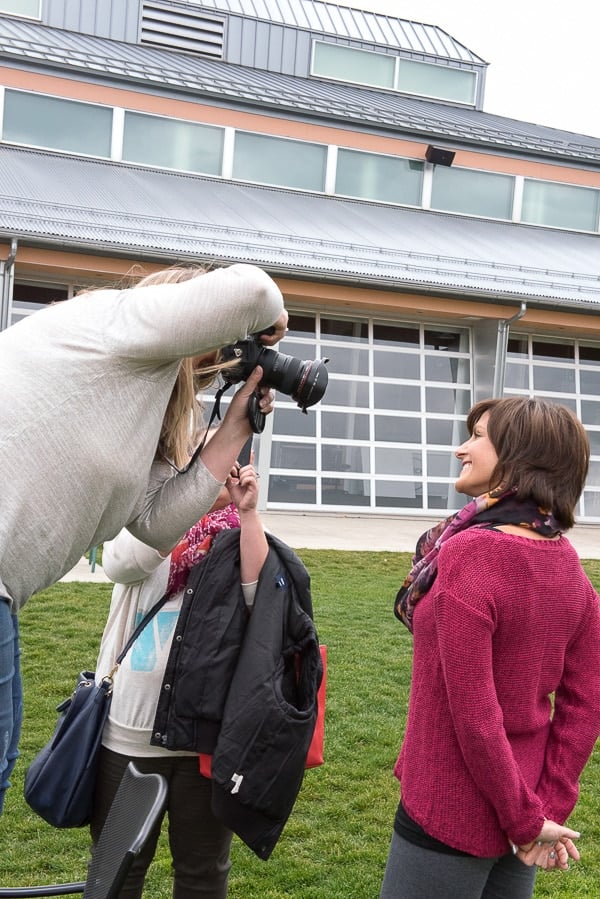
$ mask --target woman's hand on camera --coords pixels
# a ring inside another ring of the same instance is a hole
[[[287,311],[284,309],[280,316],[269,330],[272,333],[261,333],[259,338],[261,343],[267,346],[271,346],[283,339],[288,329],[288,319],[289,317]]]
[[[202,451],[201,458],[205,465],[217,480],[224,483],[236,461],[238,455],[249,436],[253,433],[248,413],[248,403],[253,394],[259,395],[259,407],[261,412],[268,414],[274,410],[274,392],[268,386],[259,386],[263,373],[262,367],[257,366],[233,397],[221,425]]]
[[[251,373],[246,381],[238,390],[234,396],[225,417],[224,424],[230,414],[244,419],[247,424],[250,434],[250,427],[248,417],[248,403],[252,395],[255,394],[259,397],[259,407],[261,412],[266,415],[272,413],[274,406],[275,394],[272,388],[265,385],[259,385],[263,375],[263,370],[261,366],[257,366]]]

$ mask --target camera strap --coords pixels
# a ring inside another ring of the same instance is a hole
[[[221,399],[226,390],[233,386],[233,382],[225,381],[222,385],[216,392],[210,417],[202,440],[195,450],[187,465],[180,469],[167,459],[166,461],[180,474],[187,472],[197,460],[205,446],[208,434],[215,419],[221,422]],[[259,435],[264,429],[266,418],[265,414],[260,410],[259,402],[260,396],[254,392],[249,399],[248,404],[248,416],[253,432]]]
[[[205,446],[208,434],[215,418],[221,421],[220,401],[223,394],[232,384],[229,382],[225,382],[216,393],[210,417],[202,440],[195,450],[187,464],[182,468],[178,468],[172,461],[165,457],[166,461],[179,474],[183,474],[190,469],[200,455]]]

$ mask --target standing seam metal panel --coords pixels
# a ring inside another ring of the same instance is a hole
[[[225,59],[228,63],[242,65],[254,68],[282,72],[304,78],[309,75],[310,59],[310,48],[314,40],[327,37],[328,42],[395,55],[399,52],[398,47],[379,45],[367,38],[361,39],[349,39],[343,35],[335,37],[314,29],[306,30],[283,24],[276,26],[258,19],[253,19],[231,14],[228,18],[228,27],[235,32],[236,38],[227,42]],[[294,55],[295,67],[291,71],[287,65],[277,70],[267,64],[267,60],[274,58],[267,47],[272,40],[280,41],[279,30],[284,29],[286,47],[296,44]],[[430,62],[432,53],[436,56],[436,61],[446,65],[450,62],[445,54],[436,54],[428,40],[420,49],[402,53],[402,55]],[[308,52],[301,52],[300,48],[309,41]],[[466,68],[473,69],[468,62]],[[465,67],[464,61],[459,67]]]
[[[174,10],[183,8],[210,10],[223,15],[241,18],[248,22],[260,20],[270,24],[276,23],[299,29],[309,29],[334,38],[386,45],[391,48],[426,53],[471,63],[482,64],[483,60],[458,41],[438,27],[353,8],[348,8],[316,0],[222,0],[164,0],[165,6]],[[102,4],[88,0],[74,3],[70,0],[45,0],[42,11],[42,22],[48,26],[136,44],[143,0],[103,0]]]
[[[48,26],[130,43],[138,43],[138,38],[142,0],[105,0],[101,3],[88,0],[74,3],[69,0],[44,0],[42,7],[42,22]]]

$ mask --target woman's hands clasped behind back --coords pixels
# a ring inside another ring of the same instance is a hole
[[[569,858],[577,861],[580,857],[579,851],[573,841],[581,836],[578,832],[550,820],[546,819],[537,840],[516,848],[516,853],[523,862],[530,866],[535,865],[546,870],[558,869],[567,871],[569,867]]]

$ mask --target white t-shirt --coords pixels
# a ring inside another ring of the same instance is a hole
[[[171,750],[150,745],[150,740],[157,702],[183,598],[182,590],[169,599],[142,631],[120,665],[114,677],[113,693],[109,716],[103,733],[103,746],[121,754],[140,757],[173,754]],[[109,614],[101,644],[96,670],[98,680],[110,672],[129,637],[142,618],[165,593],[169,575],[170,557],[165,558],[157,551],[138,540],[125,529],[114,539],[103,545],[103,567],[108,576],[115,581]],[[179,755],[195,755],[178,751]]]
[[[183,589],[168,599],[140,634],[115,673],[110,711],[103,735],[103,746],[123,755],[143,757],[162,755],[193,755],[197,753],[170,750],[149,744],[157,703],[184,594]],[[103,634],[96,669],[97,680],[110,673],[129,637],[143,617],[166,592],[169,577],[170,557],[165,558],[156,550],[140,541],[124,528],[114,540],[105,543],[103,549],[103,569],[110,579],[115,581],[107,623]],[[245,601],[248,607],[252,606],[256,589],[256,583],[242,586]]]

